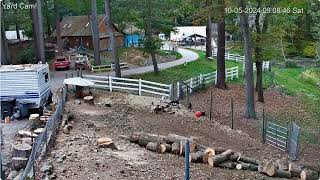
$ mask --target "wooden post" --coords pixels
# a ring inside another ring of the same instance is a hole
[[[109,91],[112,92],[112,76],[109,75]]]
[[[215,72],[215,84],[217,84],[217,69]]]
[[[139,82],[138,93],[140,97],[142,93],[141,92],[141,84],[142,86],[141,82],[142,84],[141,79],[139,79]]]
[[[169,98],[172,102],[173,98],[173,84],[170,84],[169,89]]]
[[[190,151],[189,140],[186,140],[185,149],[185,180],[189,180],[190,179],[189,164],[190,159],[189,158]]]
[[[233,110],[234,112],[233,98],[231,100],[231,128],[233,131],[234,127],[234,114]]]
[[[211,117],[209,117],[211,122],[212,119],[212,104],[213,106],[212,97],[213,99],[212,95],[212,91],[211,90],[210,101],[210,112],[209,116]]]
[[[77,77],[79,77],[79,69],[77,69]]]

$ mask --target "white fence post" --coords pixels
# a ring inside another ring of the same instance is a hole
[[[173,100],[173,84],[170,84],[169,89],[169,99],[172,100]]]
[[[236,73],[237,80],[239,77],[239,67],[237,66],[236,70],[237,74]]]
[[[112,76],[109,75],[109,89],[111,93],[112,91]]]
[[[203,83],[203,77],[201,73],[200,75],[200,85],[204,84]]]
[[[141,87],[142,83],[140,78],[139,80],[138,93],[140,97],[142,93],[141,91]]]

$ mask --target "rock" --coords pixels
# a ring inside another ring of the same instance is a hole
[[[16,171],[11,171],[7,177],[6,179],[9,180],[13,180],[17,175],[18,177],[18,172]]]
[[[53,166],[49,164],[45,164],[41,167],[40,171],[44,173],[51,173],[53,169]]]
[[[59,163],[63,162],[63,159],[62,158],[58,158],[56,161]]]
[[[78,105],[82,104],[81,103],[81,101],[79,100],[75,100],[75,104]]]

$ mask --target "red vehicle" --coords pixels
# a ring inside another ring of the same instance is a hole
[[[69,59],[63,56],[57,56],[55,59],[54,65],[56,70],[61,69],[69,69],[70,67],[70,61],[68,60]]]

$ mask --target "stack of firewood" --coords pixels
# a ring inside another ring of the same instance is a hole
[[[198,145],[194,139],[174,134],[170,134],[167,136],[158,135],[154,134],[134,132],[128,139],[130,142],[135,143],[151,151],[159,153],[164,153],[166,152],[178,155],[185,156],[185,144],[188,139],[190,143],[190,150],[189,161],[195,163],[206,163],[210,165],[210,166],[223,168],[239,170],[246,170],[257,171],[260,173],[273,177],[286,178],[299,177],[304,180],[318,180],[319,174],[315,171],[293,163],[274,162],[270,161],[266,163],[262,163],[261,161],[243,155],[230,149],[220,148],[212,148],[199,144]]]

